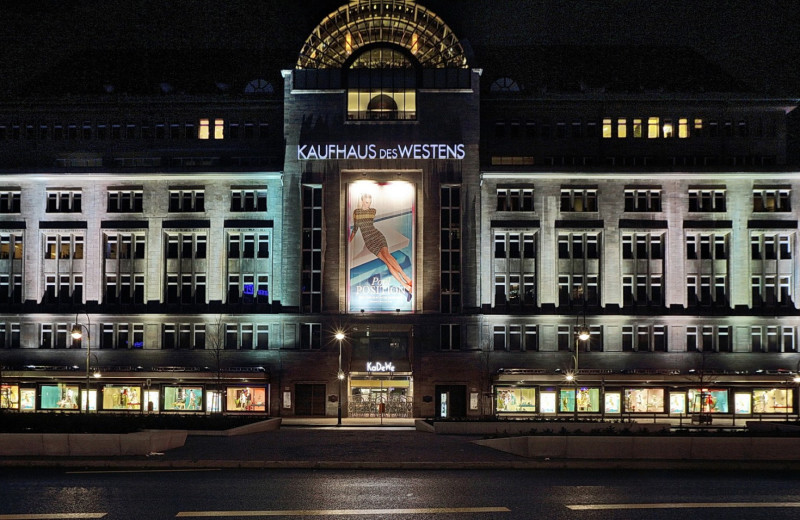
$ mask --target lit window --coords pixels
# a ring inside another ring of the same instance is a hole
[[[660,133],[660,119],[657,117],[649,117],[648,120],[648,132],[647,137],[651,139],[659,137]]]
[[[602,134],[603,138],[611,138],[612,136],[612,124],[611,119],[603,119],[603,121]]]
[[[674,135],[674,129],[672,121],[673,120],[668,120],[668,119],[664,121],[663,128],[663,137],[666,138],[672,138]]]
[[[678,128],[678,137],[682,139],[690,137],[689,136],[688,118],[680,118]]]
[[[209,131],[209,119],[201,119],[199,123],[198,135],[198,139],[205,140],[209,139],[210,136]]]
[[[699,118],[695,118],[697,119],[694,119],[693,129],[693,133],[698,136],[702,135],[703,125],[703,120]]]
[[[617,138],[627,138],[627,120],[624,118],[619,118],[617,121]]]
[[[640,138],[643,136],[642,121],[641,119],[633,119],[633,137],[636,138]]]
[[[220,140],[224,138],[224,119],[215,119],[214,126],[214,139]]]

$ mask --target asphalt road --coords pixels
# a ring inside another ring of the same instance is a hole
[[[800,515],[800,475],[784,472],[730,472],[527,470],[416,471],[300,470],[111,471],[89,472],[56,470],[10,469],[0,474],[0,520],[79,518],[132,519],[207,518],[242,519],[246,518],[441,519],[670,519],[795,519]]]

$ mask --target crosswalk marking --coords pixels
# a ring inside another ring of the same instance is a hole
[[[282,516],[330,516],[353,515],[393,515],[416,514],[493,513],[511,512],[507,507],[462,507],[458,508],[421,508],[399,509],[351,509],[287,510],[241,511],[196,511],[178,512],[177,517],[261,517]]]
[[[720,503],[712,502],[700,502],[696,503],[650,503],[628,504],[598,504],[576,505],[567,505],[566,507],[572,510],[612,510],[635,509],[681,509],[704,508],[795,508],[800,507],[800,502],[724,502]]]

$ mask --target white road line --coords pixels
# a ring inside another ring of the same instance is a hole
[[[131,470],[96,470],[74,471],[67,471],[66,474],[104,474],[127,473],[158,473],[181,472],[197,472],[220,471],[218,468],[200,468],[196,469],[153,469]]]
[[[442,514],[465,513],[493,513],[510,512],[510,509],[503,507],[466,507],[462,508],[424,508],[402,509],[375,509],[303,510],[276,510],[254,511],[197,511],[179,512],[175,517],[242,517],[246,516],[254,517],[289,516],[330,516],[353,515],[392,515],[415,514]]]
[[[572,510],[615,510],[638,509],[674,509],[711,508],[796,508],[800,507],[800,502],[726,502],[724,503],[651,503],[629,504],[599,504],[577,505],[567,505],[566,507]]]
[[[8,514],[4,515],[0,514],[0,520],[52,520],[75,519],[96,519],[105,517],[108,513],[60,513],[34,514]]]

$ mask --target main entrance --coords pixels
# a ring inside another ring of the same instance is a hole
[[[323,384],[297,384],[295,387],[295,415],[300,416],[324,416],[326,411],[325,406],[326,386]]]
[[[354,373],[350,381],[350,397],[348,405],[348,417],[384,417],[403,418],[412,417],[412,378],[410,374],[401,375],[395,374],[384,376],[378,376]]]

